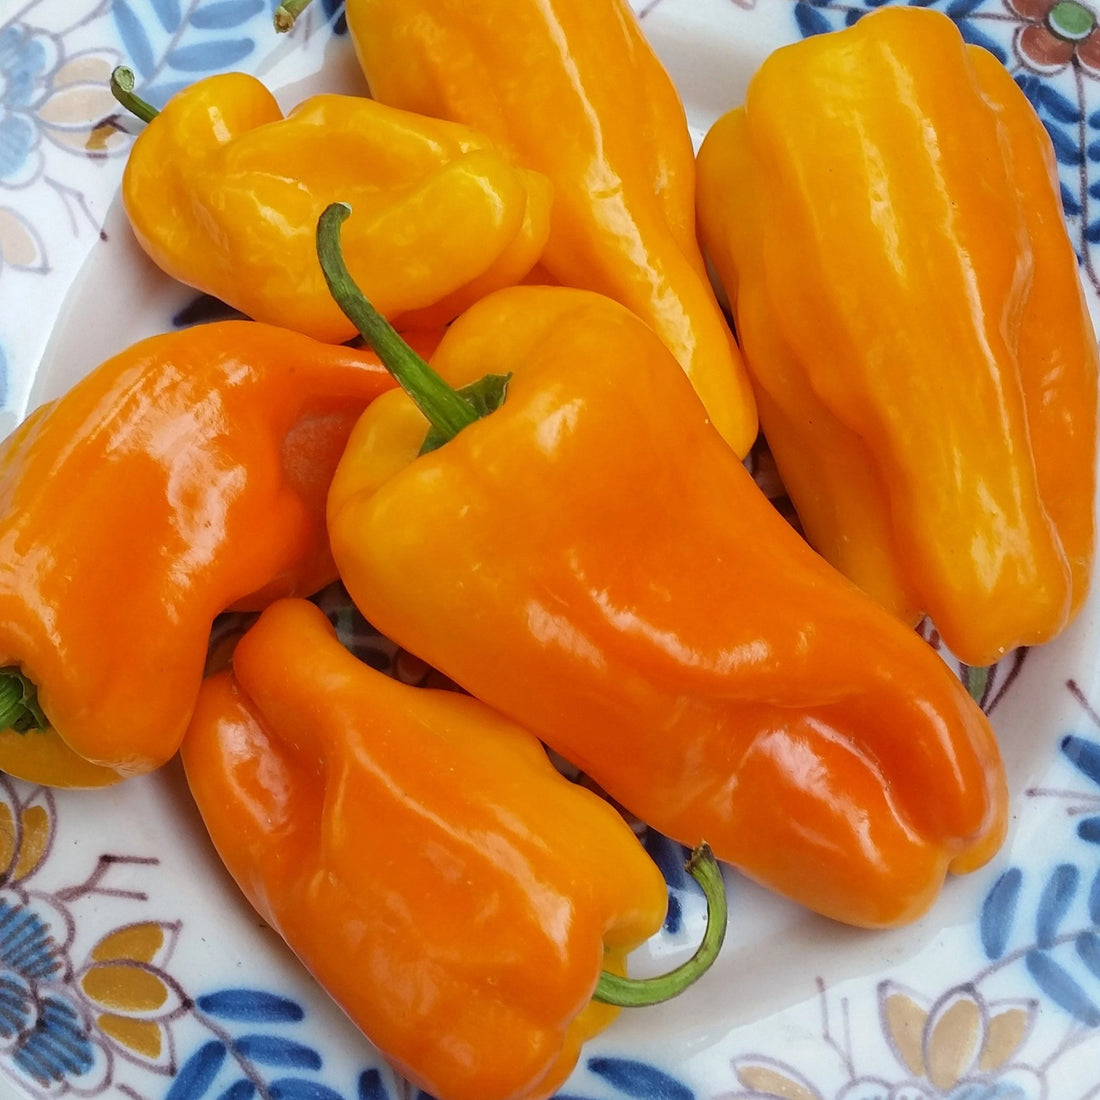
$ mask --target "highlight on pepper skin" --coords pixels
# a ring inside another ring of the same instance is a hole
[[[33,687],[35,715],[0,734],[0,767],[29,781],[61,786],[98,786],[158,768],[175,754],[199,692],[213,619],[228,608],[257,609],[281,595],[313,593],[336,577],[325,528],[324,504],[331,476],[352,425],[371,399],[394,384],[372,353],[320,343],[274,327],[237,320],[150,337],[102,363],[59,399],[41,407],[0,445],[0,539],[5,567],[0,572],[0,666],[19,670]]]
[[[705,836],[719,858],[818,912],[852,924],[880,927],[913,921],[931,905],[949,868],[975,866],[992,856],[1005,833],[1006,795],[1002,760],[986,717],[926,643],[831,570],[782,519],[711,425],[671,354],[644,323],[607,297],[561,287],[516,287],[490,294],[450,326],[429,365],[408,372],[408,357],[380,327],[339,262],[338,233],[348,210],[329,209],[319,223],[319,251],[335,295],[404,387],[377,398],[356,425],[332,482],[328,504],[330,540],[344,586],[370,623],[475,695],[536,734],[642,820],[675,839]],[[458,429],[444,445],[423,454],[429,407],[416,380],[429,375],[454,393],[488,373],[510,377],[500,408]],[[543,629],[533,629],[528,612],[533,592],[548,611]],[[809,767],[774,767],[798,751]],[[543,425],[561,425],[549,447]]]
[[[828,560],[906,624],[928,614],[949,650],[969,666],[988,666],[1016,647],[1043,644],[1061,633],[1085,603],[1093,567],[1097,442],[1097,349],[1063,215],[1052,141],[1020,87],[990,52],[967,45],[953,22],[940,12],[883,7],[841,32],[807,39],[773,53],[753,76],[744,103],[715,122],[698,153],[700,235],[731,302],[745,359],[754,381],[764,433],[808,540]]]

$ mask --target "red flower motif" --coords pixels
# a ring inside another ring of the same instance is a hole
[[[1016,49],[1023,62],[1037,72],[1048,75],[1059,71],[1074,63],[1091,76],[1100,77],[1100,28],[1095,10],[1081,0],[1006,0],[1007,7],[1023,22],[1015,36]]]

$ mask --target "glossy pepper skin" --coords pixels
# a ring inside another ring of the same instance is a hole
[[[336,576],[325,529],[324,508],[328,484],[351,427],[372,398],[393,384],[372,353],[327,345],[255,322],[224,322],[150,337],[100,365],[59,399],[37,409],[0,447],[0,666],[18,666],[35,685],[50,729],[0,733],[0,768],[21,778],[61,786],[93,786],[153,769],[174,755],[188,723],[202,677],[212,619],[226,608],[258,609],[278,596],[314,592]]]
[[[555,187],[550,232],[540,266],[562,285],[597,291],[622,302],[655,329],[684,368],[716,427],[740,456],[746,454],[756,437],[757,419],[750,383],[708,280],[696,238],[694,155],[682,105],[670,78],[652,50],[626,0],[394,0],[353,0],[346,6],[349,29],[373,95],[386,104],[474,126],[512,151],[518,164],[545,174]]]
[[[639,818],[683,842],[704,836],[717,855],[769,886],[828,916],[858,925],[887,926],[914,919],[932,903],[947,870],[964,871],[982,864],[1000,844],[1007,796],[998,750],[986,718],[932,650],[820,559],[772,507],[711,425],[675,362],[649,328],[609,298],[566,288],[526,287],[496,292],[463,315],[446,333],[431,364],[454,387],[484,374],[514,372],[502,407],[418,458],[426,423],[404,392],[379,397],[358,422],[332,483],[328,509],[333,554],[352,599],[375,626],[571,760]]]
[[[414,115],[361,97],[319,94],[284,116],[273,96],[259,80],[240,72],[207,77],[177,94],[135,140],[124,174],[121,196],[140,245],[167,274],[231,304],[250,317],[333,343],[347,341],[355,331],[329,298],[314,252],[314,232],[318,214],[335,198],[353,199],[360,215],[346,242],[348,264],[385,315],[403,326],[444,324],[485,292],[520,281],[539,258],[549,229],[550,185],[541,175],[515,167],[488,139],[464,126]]]
[[[362,663],[341,645],[323,612],[305,600],[284,600],[271,605],[236,647],[231,670],[207,680],[181,751],[189,784],[219,854],[248,899],[398,1070],[440,1100],[521,1100],[549,1097],[570,1073],[583,1041],[607,1025],[619,1010],[589,1001],[602,966],[621,971],[626,953],[661,928],[668,898],[664,880],[620,815],[600,798],[562,778],[534,737],[467,695],[403,685]]]
[[[809,540],[822,554],[891,611],[909,622],[928,612],[948,646],[969,665],[986,665],[1017,645],[1042,643],[1057,634],[1084,602],[1093,560],[1097,382],[1096,344],[1064,225],[1051,142],[1019,87],[989,53],[965,44],[949,18],[927,10],[890,8],[838,33],[815,37],[776,52],[754,76],[744,105],[716,122],[699,153],[699,219],[705,244],[732,302],[741,343],[756,386],[764,431]]]

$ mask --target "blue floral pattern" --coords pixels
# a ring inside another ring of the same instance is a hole
[[[27,170],[40,137],[31,113],[48,89],[47,77],[56,64],[58,50],[51,36],[16,23],[0,29],[0,183],[6,186],[17,186],[28,181],[30,176]]]

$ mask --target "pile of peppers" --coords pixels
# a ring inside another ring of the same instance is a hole
[[[694,158],[680,100],[624,0],[348,0],[348,25],[373,98],[319,95],[284,115],[267,89],[243,73],[211,77],[176,95],[158,116],[117,70],[115,96],[146,122],[127,163],[122,195],[138,241],[164,271],[251,317],[169,333],[120,351],[0,445],[0,770],[36,783],[97,788],[157,769],[178,752],[211,841],[244,895],[399,1071],[440,1100],[544,1100],[569,1076],[583,1044],[626,1006],[657,1003],[688,988],[716,959],[725,929],[725,892],[715,858],[826,917],[871,929],[905,924],[928,912],[946,876],[985,865],[1004,839],[1009,801],[998,744],[985,714],[911,625],[926,612],[957,655],[975,665],[1056,636],[1084,603],[1092,567],[1098,357],[1061,214],[1049,140],[1010,76],[933,11],[890,9],[775,53]],[[696,955],[659,978],[629,978],[625,961],[665,920],[666,886],[622,812],[684,843],[708,902],[708,926]],[[447,677],[456,690],[415,688],[384,676],[346,649],[311,596],[338,577],[370,624]],[[802,529],[774,510],[741,463],[757,436],[757,410]],[[249,613],[228,651],[207,652],[213,622],[224,611]],[[717,304],[700,239],[731,303],[738,341]],[[570,782],[550,764],[548,746],[609,796]],[[277,15],[285,30],[307,0],[287,0]]]

